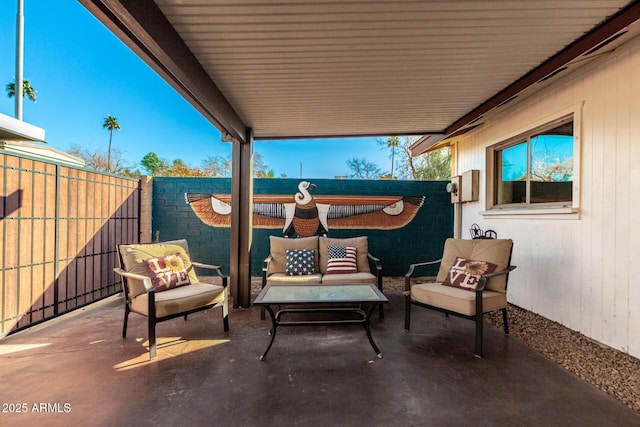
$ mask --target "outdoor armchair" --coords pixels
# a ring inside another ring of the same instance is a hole
[[[130,311],[148,317],[149,353],[150,360],[157,356],[155,327],[157,323],[182,316],[187,321],[187,315],[199,311],[216,307],[222,307],[223,328],[226,333],[229,329],[228,319],[229,305],[228,277],[222,274],[220,267],[191,261],[186,240],[176,240],[161,243],[118,245],[119,267],[114,269],[121,277],[125,308],[122,337],[126,338],[128,319]],[[211,270],[220,280],[220,284],[209,284],[200,282],[193,267]]]
[[[483,314],[501,309],[503,317],[504,331],[508,335],[507,306],[507,288],[509,273],[517,267],[510,265],[513,242],[508,239],[485,239],[475,240],[447,239],[444,246],[443,256],[440,260],[411,264],[405,276],[405,329],[409,332],[412,306],[423,307],[475,321],[475,347],[474,352],[477,357],[483,357]],[[436,278],[428,278],[428,283],[412,283],[412,278],[419,268],[440,265]]]

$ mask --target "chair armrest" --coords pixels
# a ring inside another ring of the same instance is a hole
[[[423,262],[418,263],[410,264],[409,269],[405,275],[405,278],[410,277],[412,276],[415,271],[416,268],[426,266],[434,265],[438,264],[442,262],[442,259],[438,259],[438,260]]]
[[[220,266],[216,265],[205,264],[203,263],[192,261],[192,265],[196,267],[210,269],[214,269],[219,270],[220,268]]]
[[[368,259],[375,264],[375,269],[377,273],[382,271],[382,267],[380,259],[374,256],[370,253],[368,251],[367,255]]]
[[[220,266],[216,265],[206,264],[198,262],[191,261],[191,264],[195,267],[213,270],[217,273],[218,276],[222,278],[222,285],[226,288],[228,283],[227,282],[227,276],[223,274]]]
[[[266,285],[268,269],[273,258],[272,255],[268,255],[263,261],[262,274],[262,287],[263,289]]]
[[[516,268],[516,266],[512,265],[508,266],[503,270],[496,272],[491,273],[480,276],[479,282],[477,288],[476,286],[476,291],[483,291],[486,286],[487,281],[492,278],[495,277],[508,274]]]
[[[376,280],[378,289],[382,292],[383,290],[383,282],[382,267],[380,259],[372,255],[371,253],[367,252],[367,256],[369,261],[370,261],[370,270],[371,268],[371,264],[373,264],[375,271]]]
[[[263,261],[263,264],[262,271],[267,273],[269,265],[273,258],[272,255],[268,255]]]
[[[436,265],[442,262],[442,259],[438,259],[438,260],[422,262],[418,263],[410,264],[407,273],[405,273],[405,291],[410,291],[411,289],[410,281],[416,269],[420,267]]]
[[[114,268],[113,271],[123,277],[142,281],[144,285],[147,292],[155,292],[151,282],[151,279],[147,276],[137,274],[128,272],[120,268]]]

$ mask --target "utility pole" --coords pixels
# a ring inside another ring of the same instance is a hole
[[[16,60],[15,93],[15,118],[18,120],[22,120],[23,106],[23,65],[24,43],[24,5],[23,0],[18,0],[17,5],[16,37]]]

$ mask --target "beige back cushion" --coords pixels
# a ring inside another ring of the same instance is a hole
[[[148,276],[149,272],[145,260],[151,258],[164,256],[179,253],[182,258],[188,273],[191,283],[199,282],[190,259],[187,242],[183,239],[158,243],[146,244],[119,245],[119,249],[124,265],[121,267],[126,271],[136,274]],[[145,292],[145,289],[142,281],[130,279],[128,280],[131,296],[134,297]]]
[[[511,239],[478,239],[474,240],[452,239],[447,239],[445,243],[442,260],[437,277],[437,282],[443,282],[455,261],[456,257],[460,257],[466,259],[490,262],[496,264],[496,272],[504,269],[508,266],[511,250],[513,243]],[[502,275],[489,280],[486,287],[487,289],[499,292],[505,292],[506,286],[506,276]]]
[[[356,260],[358,272],[369,272],[370,270],[368,259],[368,236],[360,236],[362,237],[344,238],[340,239],[336,238],[319,237],[320,273],[325,274],[327,270],[328,258],[328,246],[335,246],[346,247],[350,246],[356,248]]]
[[[272,260],[269,266],[269,274],[286,272],[286,258],[285,251],[289,249],[310,249],[314,250],[314,266],[317,273],[318,269],[318,236],[299,238],[285,238],[274,236],[270,236],[270,253],[272,257]]]

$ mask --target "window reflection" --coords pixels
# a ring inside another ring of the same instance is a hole
[[[495,181],[495,205],[571,202],[572,198],[573,184],[573,149],[574,145],[573,126],[573,121],[571,120],[550,129],[533,133],[525,138],[501,149],[495,150],[495,162],[497,174]]]

